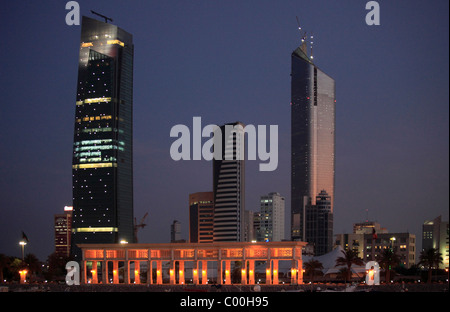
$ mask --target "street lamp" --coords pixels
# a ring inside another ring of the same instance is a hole
[[[27,241],[22,240],[18,243],[21,245],[22,251],[22,261],[24,261],[24,248],[27,243],[25,242]]]

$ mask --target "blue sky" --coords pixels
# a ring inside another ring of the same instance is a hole
[[[258,172],[258,162],[248,160],[246,168],[246,209],[259,210],[259,197],[275,190],[286,197],[286,211],[290,213],[290,54],[301,43],[296,20],[297,15],[304,29],[314,34],[314,57],[316,64],[336,81],[336,164],[335,233],[351,232],[353,223],[365,220],[367,215],[392,232],[410,231],[416,235],[420,247],[422,223],[439,215],[448,220],[449,192],[449,30],[448,1],[379,1],[381,26],[366,26],[366,1],[299,1],[88,1],[80,0],[81,14],[93,17],[90,9],[112,17],[115,24],[133,34],[135,47],[134,64],[134,212],[138,219],[148,212],[147,226],[138,233],[140,242],[166,242],[170,240],[170,225],[174,219],[181,220],[184,238],[188,239],[188,193],[212,190],[212,163],[204,160],[174,162],[170,157],[170,128],[177,124],[184,124],[192,128],[192,117],[200,116],[204,124],[220,124],[238,120],[248,124],[279,125],[279,166],[275,172]],[[26,248],[43,260],[53,251],[53,215],[71,203],[71,164],[80,27],[65,25],[65,1],[45,1],[33,2],[20,0],[3,4],[0,14],[1,48],[1,104],[2,130],[0,137],[0,253],[21,256],[19,242],[22,229],[31,241]]]

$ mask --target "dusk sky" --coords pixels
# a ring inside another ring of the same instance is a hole
[[[291,52],[301,44],[296,15],[305,30],[314,34],[314,59],[319,68],[336,80],[336,182],[334,212],[334,233],[351,233],[353,223],[368,219],[377,221],[391,232],[410,232],[416,235],[418,251],[421,247],[423,222],[441,215],[445,221],[449,216],[449,0],[422,1],[380,0],[380,26],[367,26],[365,0],[199,1],[163,0],[157,1],[79,1],[82,15],[97,18],[89,12],[94,10],[112,18],[114,24],[133,34],[135,50],[134,60],[134,215],[139,220],[148,211],[147,226],[138,232],[139,243],[161,243],[170,241],[170,224],[176,219],[182,223],[182,237],[188,240],[188,194],[212,190],[212,163],[206,160],[174,161],[170,156],[170,147],[175,139],[170,137],[170,128],[182,123],[192,129],[193,116],[201,116],[203,125],[238,121],[255,125],[279,125],[279,165],[274,172],[258,172],[259,161],[246,161],[246,209],[259,211],[259,196],[275,191],[286,197],[286,234],[290,228],[290,72]],[[30,239],[25,251],[45,260],[54,250],[53,216],[72,203],[72,155],[78,58],[81,26],[68,26],[65,22],[67,1],[19,1],[2,1],[0,14],[1,50],[0,152],[0,253],[20,257],[21,231]]]

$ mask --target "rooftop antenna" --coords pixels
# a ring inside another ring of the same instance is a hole
[[[310,51],[311,49],[310,54],[310,58],[312,59],[314,58],[313,53],[313,36],[311,33],[310,40],[311,38],[310,47]]]
[[[96,15],[100,17],[105,19],[105,22],[106,24],[109,19],[112,23],[114,21],[110,18],[96,12],[92,10],[91,9],[91,13]]]

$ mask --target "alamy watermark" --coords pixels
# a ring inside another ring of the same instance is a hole
[[[374,25],[380,25],[380,7],[378,2],[376,1],[370,1],[366,3],[366,10],[370,10],[366,15],[365,20],[367,25],[371,26]]]
[[[179,124],[172,127],[170,133],[170,137],[176,137],[170,148],[170,154],[172,159],[176,161],[185,160],[203,160],[245,160],[245,139],[247,136],[247,160],[256,160],[258,155],[258,159],[266,163],[259,163],[259,171],[273,171],[277,169],[278,165],[278,125],[269,125],[269,137],[266,133],[267,129],[266,125],[244,125],[240,123],[232,124],[228,124],[222,127],[212,124],[207,125],[202,128],[201,121],[201,117],[193,117],[192,142],[192,159],[191,156],[191,133],[189,128],[185,125]],[[202,144],[202,138],[209,138],[207,141]],[[266,146],[269,138],[268,151]]]
[[[70,286],[75,285],[80,285],[80,269],[79,264],[75,261],[69,261],[68,263],[67,261],[65,268],[67,271],[66,277],[65,278],[66,284]]]

